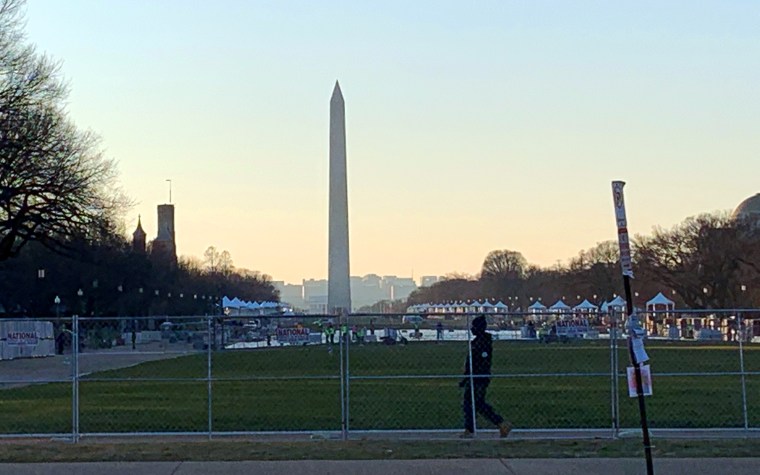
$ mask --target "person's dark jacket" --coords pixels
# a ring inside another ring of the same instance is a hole
[[[491,375],[492,353],[492,334],[485,332],[477,335],[471,342],[472,362],[472,373],[474,376],[481,375]],[[488,385],[491,378],[477,377],[473,379],[475,384]],[[470,376],[470,363],[468,354],[465,362],[464,375]],[[462,382],[465,383],[470,379],[466,377]]]

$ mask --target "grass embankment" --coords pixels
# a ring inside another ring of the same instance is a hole
[[[120,443],[80,443],[75,445],[48,441],[36,443],[26,442],[0,443],[0,461],[5,463],[119,461],[231,461],[254,460],[345,460],[483,458],[593,458],[644,457],[640,439],[617,440],[564,440],[542,441],[517,440],[429,441],[380,441],[376,440],[342,441],[269,442],[227,441],[186,442],[182,441],[138,443],[127,441]],[[760,440],[655,440],[653,452],[655,459],[671,457],[685,458],[756,457],[760,450]]]

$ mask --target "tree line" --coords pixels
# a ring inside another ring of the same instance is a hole
[[[682,308],[747,308],[756,304],[760,295],[760,228],[756,222],[735,218],[723,211],[688,218],[669,229],[658,227],[648,236],[638,235],[631,241],[635,276],[633,283],[635,305],[643,307],[648,299],[661,292]],[[581,252],[567,263],[545,268],[529,264],[520,252],[509,250],[495,250],[486,255],[478,276],[451,275],[431,286],[418,289],[408,298],[408,305],[457,301],[488,298],[502,301],[512,308],[525,309],[538,299],[547,307],[561,298],[571,305],[585,298],[598,305],[624,293],[617,241],[606,241]]]
[[[83,241],[67,243],[74,255],[55,252],[36,242],[29,243],[16,258],[0,263],[0,304],[7,317],[67,316],[75,313],[84,316],[155,316],[221,314],[220,299],[226,295],[254,301],[278,301],[279,296],[268,276],[242,269],[235,269],[229,257],[229,267],[222,269],[212,267],[208,261],[182,257],[176,266],[166,266],[150,259],[149,255],[133,251],[129,242],[114,235],[110,242],[94,243]],[[216,252],[211,246],[205,253]]]
[[[218,300],[226,293],[250,300],[277,300],[277,294],[266,275],[234,269],[229,252],[217,253],[213,247],[207,250],[204,264],[184,257],[176,266],[163,266],[151,261],[148,255],[134,252],[124,236],[123,216],[133,203],[119,188],[116,162],[106,157],[95,134],[77,128],[65,112],[68,92],[57,62],[39,53],[26,39],[22,28],[24,0],[0,0],[0,306],[6,315],[17,316],[49,315],[53,313],[92,315],[164,315],[208,313],[218,311]]]

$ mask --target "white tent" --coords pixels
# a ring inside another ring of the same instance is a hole
[[[579,311],[586,312],[596,311],[598,308],[597,306],[591,303],[586,299],[584,299],[584,301],[574,307],[573,306],[573,310]]]
[[[508,306],[501,301],[499,301],[494,305],[498,312],[499,311],[504,311],[508,310]]]
[[[540,318],[543,314],[545,317],[546,309],[547,307],[539,301],[537,300],[528,307],[528,312],[534,315],[534,318]]]
[[[667,298],[660,292],[653,298],[646,303],[646,312],[652,312],[650,318],[652,321],[652,331],[656,331],[656,317],[668,319],[674,316],[673,312],[675,309],[675,302]],[[647,327],[649,327],[649,319],[647,319]]]
[[[658,294],[646,303],[647,309],[648,311],[651,305],[653,307],[658,306],[673,307],[675,306],[675,302],[671,300],[666,297],[660,292]],[[651,310],[655,310],[654,308]]]
[[[571,307],[565,303],[564,303],[561,299],[556,302],[548,309],[553,310],[561,310],[559,311],[569,310]]]
[[[545,310],[547,307],[540,302],[541,301],[536,301],[527,308],[532,311]]]
[[[604,313],[608,313],[612,311],[624,311],[626,307],[626,301],[619,296],[616,296],[613,300],[609,302],[605,302],[601,307],[601,311]]]

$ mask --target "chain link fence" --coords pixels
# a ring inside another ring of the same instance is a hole
[[[0,335],[0,435],[7,437],[53,435],[77,438],[87,435],[299,433],[327,432],[348,435],[374,431],[451,432],[464,429],[467,383],[465,363],[472,350],[471,322],[478,314],[453,313],[421,315],[368,314],[299,316],[235,315],[200,317],[58,318],[10,325],[4,320]],[[487,313],[488,332],[493,335],[491,376],[485,400],[518,430],[610,430],[610,436],[639,425],[638,405],[629,396],[626,375],[628,356],[622,314],[589,315],[544,313]],[[642,312],[655,394],[647,399],[648,424],[654,429],[760,429],[760,310],[753,310]],[[476,417],[475,431],[495,429],[490,421]]]

